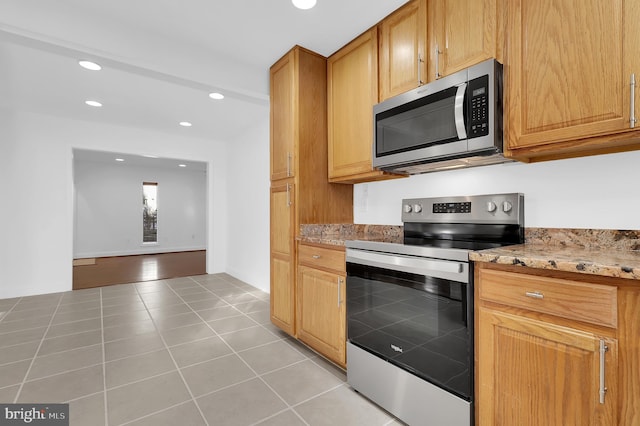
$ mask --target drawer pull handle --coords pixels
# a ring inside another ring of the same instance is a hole
[[[524,294],[528,297],[538,299],[543,299],[544,297],[545,296],[541,293],[537,291],[532,292],[528,291]]]
[[[316,254],[311,256],[313,257],[311,258],[316,259],[320,259],[321,256]]]

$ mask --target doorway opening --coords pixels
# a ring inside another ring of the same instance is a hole
[[[73,149],[74,215],[73,289],[77,289],[206,274],[207,220],[207,163],[109,152]]]

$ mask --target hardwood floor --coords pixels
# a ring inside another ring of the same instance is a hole
[[[206,250],[194,251],[141,255],[96,258],[94,264],[89,260],[74,262],[73,271],[73,290],[118,284],[156,280],[206,274]]]

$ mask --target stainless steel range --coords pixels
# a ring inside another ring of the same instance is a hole
[[[472,425],[474,420],[473,349],[473,264],[468,261],[468,251],[522,243],[524,239],[524,198],[522,194],[513,193],[462,197],[403,199],[402,218],[404,226],[404,244],[369,241],[347,241],[347,374],[349,384],[359,392],[410,425]]]

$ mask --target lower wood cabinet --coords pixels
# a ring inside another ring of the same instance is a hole
[[[294,336],[295,330],[295,294],[294,290],[295,276],[295,259],[293,201],[294,187],[292,183],[287,182],[271,186],[270,195],[270,227],[271,231],[270,288],[271,299],[270,304],[270,313],[271,321],[277,326],[289,334]]]
[[[481,425],[616,425],[615,380],[617,376],[617,341],[575,328],[555,326],[549,323],[530,319],[524,316],[506,314],[488,309],[480,309],[479,321],[483,330],[479,336],[481,352],[478,357],[488,362],[479,365],[480,387],[478,405]],[[600,400],[600,370],[605,374],[606,389],[602,404]],[[600,353],[601,344],[607,351]]]
[[[476,328],[475,332],[476,382],[476,424],[480,426],[519,425],[623,425],[640,424],[640,347],[638,340],[640,325],[638,309],[629,308],[629,303],[638,304],[640,284],[632,280],[598,277],[572,273],[552,272],[519,267],[479,263],[476,267]]]
[[[297,289],[296,293],[297,325],[297,338],[318,352],[342,367],[346,367],[346,314],[345,301],[346,293],[345,284],[346,280],[344,248],[340,247],[331,248],[308,245],[301,243],[299,248]]]

